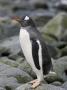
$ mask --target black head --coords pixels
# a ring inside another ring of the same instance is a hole
[[[35,25],[32,19],[28,16],[20,17],[16,16],[11,18],[17,21],[21,24],[22,27],[33,26],[34,28]]]

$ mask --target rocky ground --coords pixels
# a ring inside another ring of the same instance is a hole
[[[52,19],[44,26],[39,29],[42,35],[43,36],[46,43],[48,47],[48,50],[50,54],[53,59],[52,60],[53,68],[56,73],[56,75],[54,74],[48,74],[48,76],[44,79],[46,82],[46,83],[44,82],[37,88],[34,90],[67,90],[67,42],[66,38],[67,34],[67,30],[66,30],[67,28],[66,23],[67,25],[66,19],[67,21],[67,14],[65,13],[61,13],[57,15]],[[25,59],[21,50],[21,48],[19,42],[19,38],[17,34],[16,36],[8,37],[10,38],[2,39],[0,42],[0,88],[1,88],[0,90],[15,90],[13,89],[20,90],[32,90],[31,87],[31,86],[28,82],[36,78],[36,77],[35,73],[34,73],[29,65]],[[11,21],[10,22],[16,26],[16,24]],[[2,24],[2,21],[1,22]]]
[[[29,83],[30,81],[36,78],[36,76],[35,74],[25,59],[22,51],[20,46],[19,39],[18,34],[19,36],[19,25],[12,21],[11,18],[12,16],[17,15],[19,16],[30,15],[34,21],[38,29],[41,33],[47,45],[49,53],[52,58],[53,70],[57,73],[55,74],[48,74],[47,77],[44,78],[44,82],[42,82],[40,86],[35,89],[36,90],[67,90],[67,13],[63,12],[58,12],[57,8],[61,9],[60,5],[59,7],[55,5],[56,3],[51,0],[28,0],[0,0],[0,90],[32,90],[31,87],[31,85]],[[67,8],[65,7],[64,8],[65,11]],[[49,1],[50,1],[52,2],[50,3]],[[54,0],[56,1],[58,0]]]

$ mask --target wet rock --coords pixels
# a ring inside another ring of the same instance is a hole
[[[62,57],[58,59],[57,58],[53,64],[54,71],[55,71],[58,77],[59,78],[63,81],[67,81],[67,57],[66,56]]]
[[[45,84],[41,84],[40,86],[34,89],[35,90],[66,90],[63,88],[54,86],[54,85]],[[18,90],[32,90],[31,87],[31,85],[29,84],[26,84],[22,85],[15,89]]]

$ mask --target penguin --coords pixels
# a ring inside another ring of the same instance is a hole
[[[51,71],[52,65],[51,58],[48,52],[47,46],[44,40],[44,39],[41,34],[37,29],[36,26],[31,17],[27,16],[25,16],[21,17],[16,16],[12,17],[12,19],[17,21],[21,26],[20,29],[19,38],[21,47],[24,55],[27,61],[30,65],[35,73],[37,77],[38,78],[30,82],[32,85],[31,87],[34,88],[38,87],[44,79],[44,74],[45,76]]]

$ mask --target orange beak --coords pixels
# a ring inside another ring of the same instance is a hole
[[[18,22],[22,20],[21,19],[19,16],[13,16],[15,17],[11,17],[11,19],[18,21]]]

